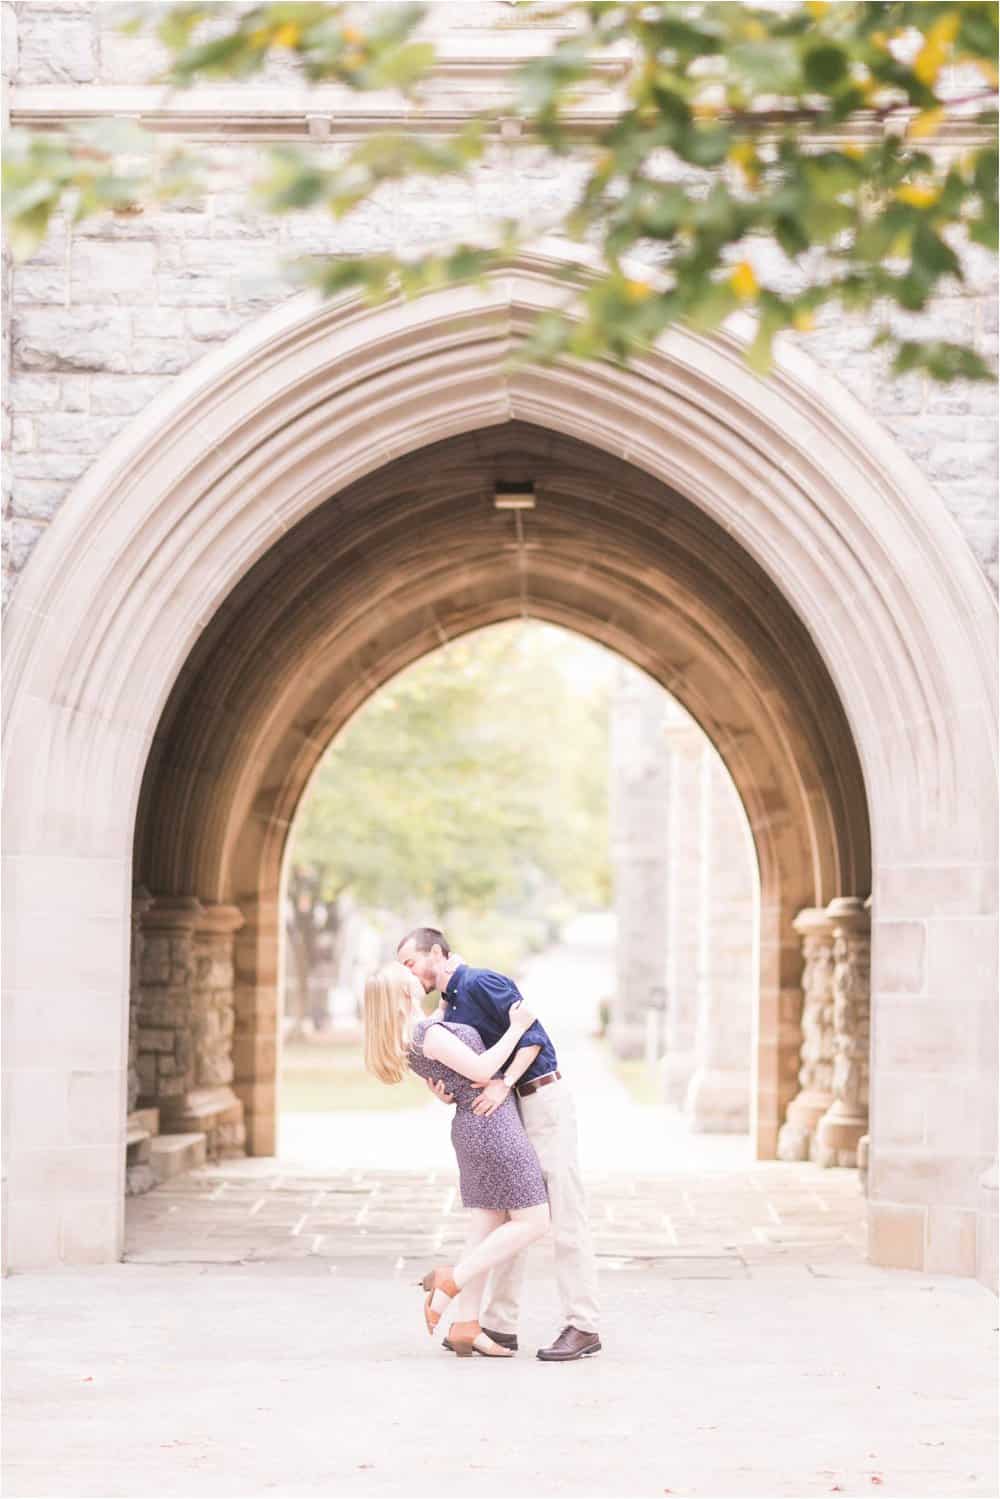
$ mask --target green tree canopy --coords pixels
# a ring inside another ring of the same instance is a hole
[[[920,313],[942,286],[963,281],[962,243],[997,249],[997,5],[990,0],[839,3],[621,3],[577,0],[550,9],[568,29],[551,51],[515,70],[507,116],[520,120],[524,139],[580,164],[580,189],[545,221],[518,216],[517,205],[478,242],[445,244],[423,254],[313,257],[305,273],[328,294],[359,287],[373,300],[479,276],[542,231],[558,231],[584,243],[597,259],[576,286],[573,317],[556,312],[541,317],[524,352],[531,358],[609,357],[625,361],[674,322],[712,331],[739,307],[755,313],[758,330],[748,358],[765,371],[777,332],[809,329],[818,310],[829,305],[875,317],[874,340],[890,348],[896,373],[920,368],[939,380],[993,377],[982,358],[966,344],[914,337],[895,313]],[[278,52],[293,56],[307,81],[335,82],[350,90],[396,89],[418,103],[435,61],[421,5],[274,3],[244,6],[193,4],[141,8],[134,26],[155,25],[170,57],[166,84],[252,77]],[[198,166],[170,149],[143,165],[136,131],[119,123],[59,137],[31,135],[8,147],[5,211],[15,253],[30,254],[59,206],[81,215],[192,189]],[[279,214],[321,207],[344,220],[393,180],[472,173],[500,125],[495,112],[479,114],[449,136],[408,128],[367,135],[332,161],[303,146],[273,150],[256,189],[263,204]],[[611,121],[584,129],[576,105],[613,91],[619,104]],[[762,245],[773,247],[778,258],[762,264]]]
[[[400,674],[366,702],[326,753],[304,798],[295,824],[290,858],[293,868],[308,870],[326,900],[349,889],[360,904],[394,911],[422,902],[428,915],[443,921],[456,909],[479,912],[502,902],[514,907],[557,896],[570,905],[604,905],[610,890],[607,817],[607,699],[610,677],[603,652],[548,626],[511,624],[494,627],[454,642]],[[586,670],[582,682],[571,674],[574,661]]]

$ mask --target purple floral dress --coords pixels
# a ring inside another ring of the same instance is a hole
[[[536,1153],[525,1133],[513,1093],[489,1116],[474,1115],[472,1107],[482,1093],[471,1081],[440,1062],[424,1056],[423,1039],[431,1025],[443,1025],[478,1055],[487,1050],[477,1030],[464,1024],[431,1020],[418,1023],[411,1041],[408,1063],[414,1072],[436,1084],[440,1080],[457,1101],[450,1132],[459,1167],[462,1202],[464,1207],[497,1210],[521,1209],[547,1202],[546,1188]]]

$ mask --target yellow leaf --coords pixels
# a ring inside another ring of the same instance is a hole
[[[928,41],[921,49],[916,58],[913,65],[915,74],[920,81],[929,86],[935,82],[944,60],[944,51]]]
[[[639,281],[630,279],[625,282],[626,293],[629,300],[635,302],[643,301],[649,297],[651,293],[650,287],[646,283]]]
[[[952,10],[940,17],[930,28],[927,34],[928,41],[944,50],[950,47],[957,35],[960,23],[960,18],[957,10]]]
[[[842,145],[840,148],[843,154],[855,160],[863,158],[864,152],[864,148],[856,143],[849,142]]]
[[[249,45],[256,50],[261,49],[267,45],[270,39],[271,34],[268,28],[260,28],[249,34],[248,39]]]
[[[747,39],[753,41],[761,41],[766,39],[767,35],[767,30],[761,22],[754,18],[750,18],[745,21],[742,27],[743,36]]]
[[[756,149],[750,141],[740,141],[731,146],[727,154],[730,161],[737,165],[744,167],[756,163]]]
[[[935,81],[950,52],[959,27],[959,18],[957,12],[952,11],[939,18],[929,29],[924,43],[914,62],[914,71],[919,80],[929,85]]]
[[[830,0],[807,0],[806,10],[815,18],[819,19],[829,11],[830,7]]]
[[[927,137],[936,133],[944,121],[946,113],[942,107],[929,110],[923,111],[914,117],[907,127],[906,134],[908,139],[913,140]]]
[[[289,22],[278,27],[274,34],[274,41],[275,45],[293,49],[301,37],[301,28],[294,23]]]
[[[794,314],[793,321],[793,325],[798,331],[805,332],[812,330],[815,326],[815,319],[814,315],[811,311],[801,310]]]
[[[896,191],[895,196],[899,201],[914,207],[925,208],[932,206],[940,198],[941,188],[937,186],[912,184],[899,187]]]
[[[735,267],[729,277],[729,284],[740,300],[747,300],[753,297],[759,288],[759,284],[752,266],[749,262],[744,260]]]

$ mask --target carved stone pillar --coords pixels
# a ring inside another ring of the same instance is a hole
[[[833,1102],[834,1023],[833,1019],[834,929],[828,913],[823,909],[805,908],[792,923],[802,939],[804,965],[802,983],[803,990],[801,1063],[798,1075],[800,1091],[788,1106],[785,1119],[778,1136],[777,1158],[787,1161],[808,1161],[816,1126]]]
[[[243,1153],[245,1134],[242,1105],[233,1089],[234,1068],[233,1049],[235,1002],[234,938],[237,931],[244,925],[244,918],[237,906],[205,905],[195,930],[192,1022],[194,1049],[194,1087],[187,1093],[177,1127],[183,1130],[205,1132],[207,1154],[212,1158]]]
[[[697,1066],[688,1088],[684,1107],[693,1131],[709,1133],[740,1133],[748,1131],[751,1089],[752,1025],[756,979],[754,956],[755,898],[752,845],[738,795],[716,751],[706,744],[701,759],[701,934],[698,981]]]
[[[139,1059],[139,1018],[142,972],[142,962],[145,938],[143,919],[152,899],[148,890],[141,884],[133,887],[131,928],[129,1030],[127,1096],[127,1113],[131,1114],[136,1108],[140,1094]]]
[[[859,897],[844,897],[833,900],[826,911],[833,927],[833,998],[834,1050],[832,1080],[834,1099],[816,1126],[811,1158],[822,1166],[856,1166],[859,1141],[868,1130],[869,1041],[870,1035],[870,911]]]
[[[234,937],[245,921],[238,907],[222,904],[205,906],[195,932],[194,1019],[195,1056],[195,1083],[198,1088],[232,1084],[234,1075],[233,1048],[235,971],[234,966]]]
[[[610,1028],[611,1045],[618,1057],[640,1057],[644,1053],[648,1012],[663,1012],[666,1006],[667,838],[669,771],[662,735],[665,707],[664,690],[638,670],[623,663],[616,690],[612,720],[611,785],[615,903],[617,916],[616,989]]]
[[[193,1005],[195,960],[193,935],[203,909],[196,897],[162,897],[151,899],[141,919],[143,937],[139,992],[137,1064],[140,1084],[139,1105],[161,1108],[161,1120],[181,1109],[185,1093],[194,1085]]]
[[[699,727],[681,708],[671,706],[663,736],[670,769],[668,838],[667,1011],[665,1055],[661,1063],[664,1102],[681,1109],[697,1063],[696,1040],[698,1005],[698,967],[703,885],[700,878],[700,768],[705,736]]]

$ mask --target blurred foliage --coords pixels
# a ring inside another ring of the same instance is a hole
[[[921,368],[937,380],[993,377],[985,362],[966,344],[905,337],[890,317],[893,309],[920,313],[944,281],[962,282],[961,240],[997,250],[997,4],[826,0],[761,7],[739,3],[617,3],[577,0],[550,9],[567,28],[549,52],[514,70],[512,103],[502,111],[523,121],[523,140],[583,162],[583,183],[575,202],[540,221],[511,212],[476,244],[449,244],[411,255],[312,258],[305,273],[329,295],[354,287],[373,300],[480,276],[541,231],[566,233],[597,254],[571,318],[555,311],[538,320],[525,357],[630,357],[674,322],[711,332],[739,307],[756,313],[757,333],[747,356],[759,371],[769,368],[773,338],[783,329],[808,330],[823,305],[875,316],[898,373]],[[424,6],[274,3],[244,7],[188,4],[138,10],[132,28],[155,27],[170,59],[163,81],[171,87],[254,76],[278,53],[292,57],[306,79],[359,91],[391,89],[410,98],[419,121],[420,88],[434,65],[434,48],[420,33]],[[30,255],[60,204],[79,216],[184,190],[191,180],[172,147],[163,160],[148,150],[145,169],[113,138],[111,122],[84,134],[20,138],[7,147],[5,211],[15,255]],[[485,112],[449,135],[406,129],[366,135],[337,156],[288,145],[275,149],[257,187],[261,201],[279,214],[325,207],[335,220],[348,217],[391,182],[442,176],[466,177],[489,149],[499,121]],[[622,107],[612,124],[585,130],[575,112],[596,89],[616,90]],[[950,115],[960,104],[964,128],[979,127],[974,147],[946,150]],[[763,242],[778,246],[783,260],[768,272],[755,250]],[[606,75],[609,58],[621,78]]]
[[[490,951],[491,961],[515,964],[524,951],[546,946],[563,918],[578,908],[606,906],[610,898],[607,728],[612,658],[548,625],[512,623],[489,628],[449,644],[407,669],[370,698],[328,750],[302,802],[292,833],[289,870],[296,885],[306,882],[328,903],[347,891],[362,906],[390,911],[420,909],[422,918],[443,924],[458,949]]]

